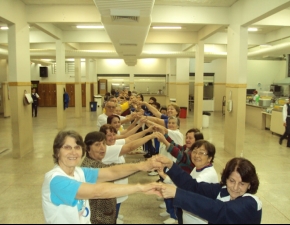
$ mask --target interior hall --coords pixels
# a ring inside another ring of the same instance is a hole
[[[52,147],[54,138],[60,130],[74,129],[84,137],[89,132],[96,130],[97,118],[101,113],[105,94],[114,90],[124,90],[142,94],[145,102],[154,96],[162,107],[174,102],[182,108],[180,130],[184,136],[187,130],[194,127],[201,129],[205,138],[216,146],[216,156],[214,166],[219,176],[228,160],[234,157],[245,157],[255,164],[260,181],[260,185],[257,195],[263,202],[262,223],[289,224],[289,158],[290,150],[285,140],[279,143],[280,137],[284,134],[283,107],[288,101],[290,80],[290,0],[284,0],[140,0],[112,0],[108,1],[98,0],[0,0],[0,182],[0,223],[44,223],[41,201],[41,189],[45,173],[53,168]],[[124,223],[132,224],[149,223],[162,224],[160,202],[153,196],[134,194],[122,205],[120,213],[124,216]],[[129,183],[143,183],[156,181],[157,177],[141,172],[129,177]],[[32,94],[33,88],[39,96],[37,113],[26,100],[25,94]],[[127,162],[143,159],[142,153],[125,157]],[[70,97],[68,102],[65,98],[65,92]]]

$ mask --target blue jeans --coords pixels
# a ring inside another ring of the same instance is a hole
[[[167,213],[171,214],[170,215],[170,218],[172,218],[176,220],[177,218],[175,213],[175,209],[173,205],[173,198],[167,198],[169,199],[164,199],[166,205],[166,209]]]

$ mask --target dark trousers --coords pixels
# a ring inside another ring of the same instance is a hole
[[[120,209],[121,203],[117,203],[116,206],[116,218],[118,218],[118,216]]]
[[[37,117],[37,104],[32,104],[32,118],[33,116]]]
[[[166,207],[166,212],[170,214],[170,218],[172,218],[176,220],[177,218],[175,212],[175,207],[173,205],[173,198],[166,198],[168,199],[164,199],[164,200]]]
[[[290,147],[290,117],[287,117],[286,121],[286,125],[284,134],[281,136],[281,140],[286,139],[287,139],[287,147]]]

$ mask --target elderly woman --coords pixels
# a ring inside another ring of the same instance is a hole
[[[234,158],[229,161],[222,173],[220,184],[211,184],[203,182],[199,183],[170,160],[160,155],[158,159],[163,165],[169,168],[167,174],[177,187],[170,185],[163,185],[161,191],[164,198],[170,198],[174,197],[174,206],[180,208],[196,215],[212,224],[257,224],[261,223],[262,209],[262,203],[254,194],[258,191],[259,181],[254,165],[249,160],[242,158]]]
[[[91,132],[87,134],[84,141],[86,146],[86,155],[81,165],[82,167],[101,168],[109,167],[116,164],[111,164],[107,165],[101,162],[104,157],[106,153],[106,149],[105,134],[95,131],[96,132]],[[89,202],[91,210],[91,224],[116,224],[116,198],[108,198],[106,199],[90,199]]]
[[[138,171],[146,171],[160,167],[160,163],[156,163],[154,159],[144,162],[132,164],[117,165],[111,167],[98,169],[77,167],[85,153],[85,146],[82,138],[76,131],[60,131],[55,138],[53,146],[53,157],[55,165],[53,169],[46,173],[42,188],[42,203],[43,211],[46,223],[53,223],[58,224],[63,223],[70,224],[68,223],[79,224],[90,223],[91,213],[88,199],[92,199],[113,198],[139,192],[150,194],[156,190],[157,184],[134,184],[126,185],[114,184],[106,182],[125,177]]]

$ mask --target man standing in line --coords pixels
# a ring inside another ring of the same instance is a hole
[[[33,117],[37,117],[37,111],[38,103],[38,99],[40,99],[39,95],[36,93],[36,89],[34,87],[32,90],[32,95],[31,93],[33,101],[32,106],[32,117],[35,116]]]

